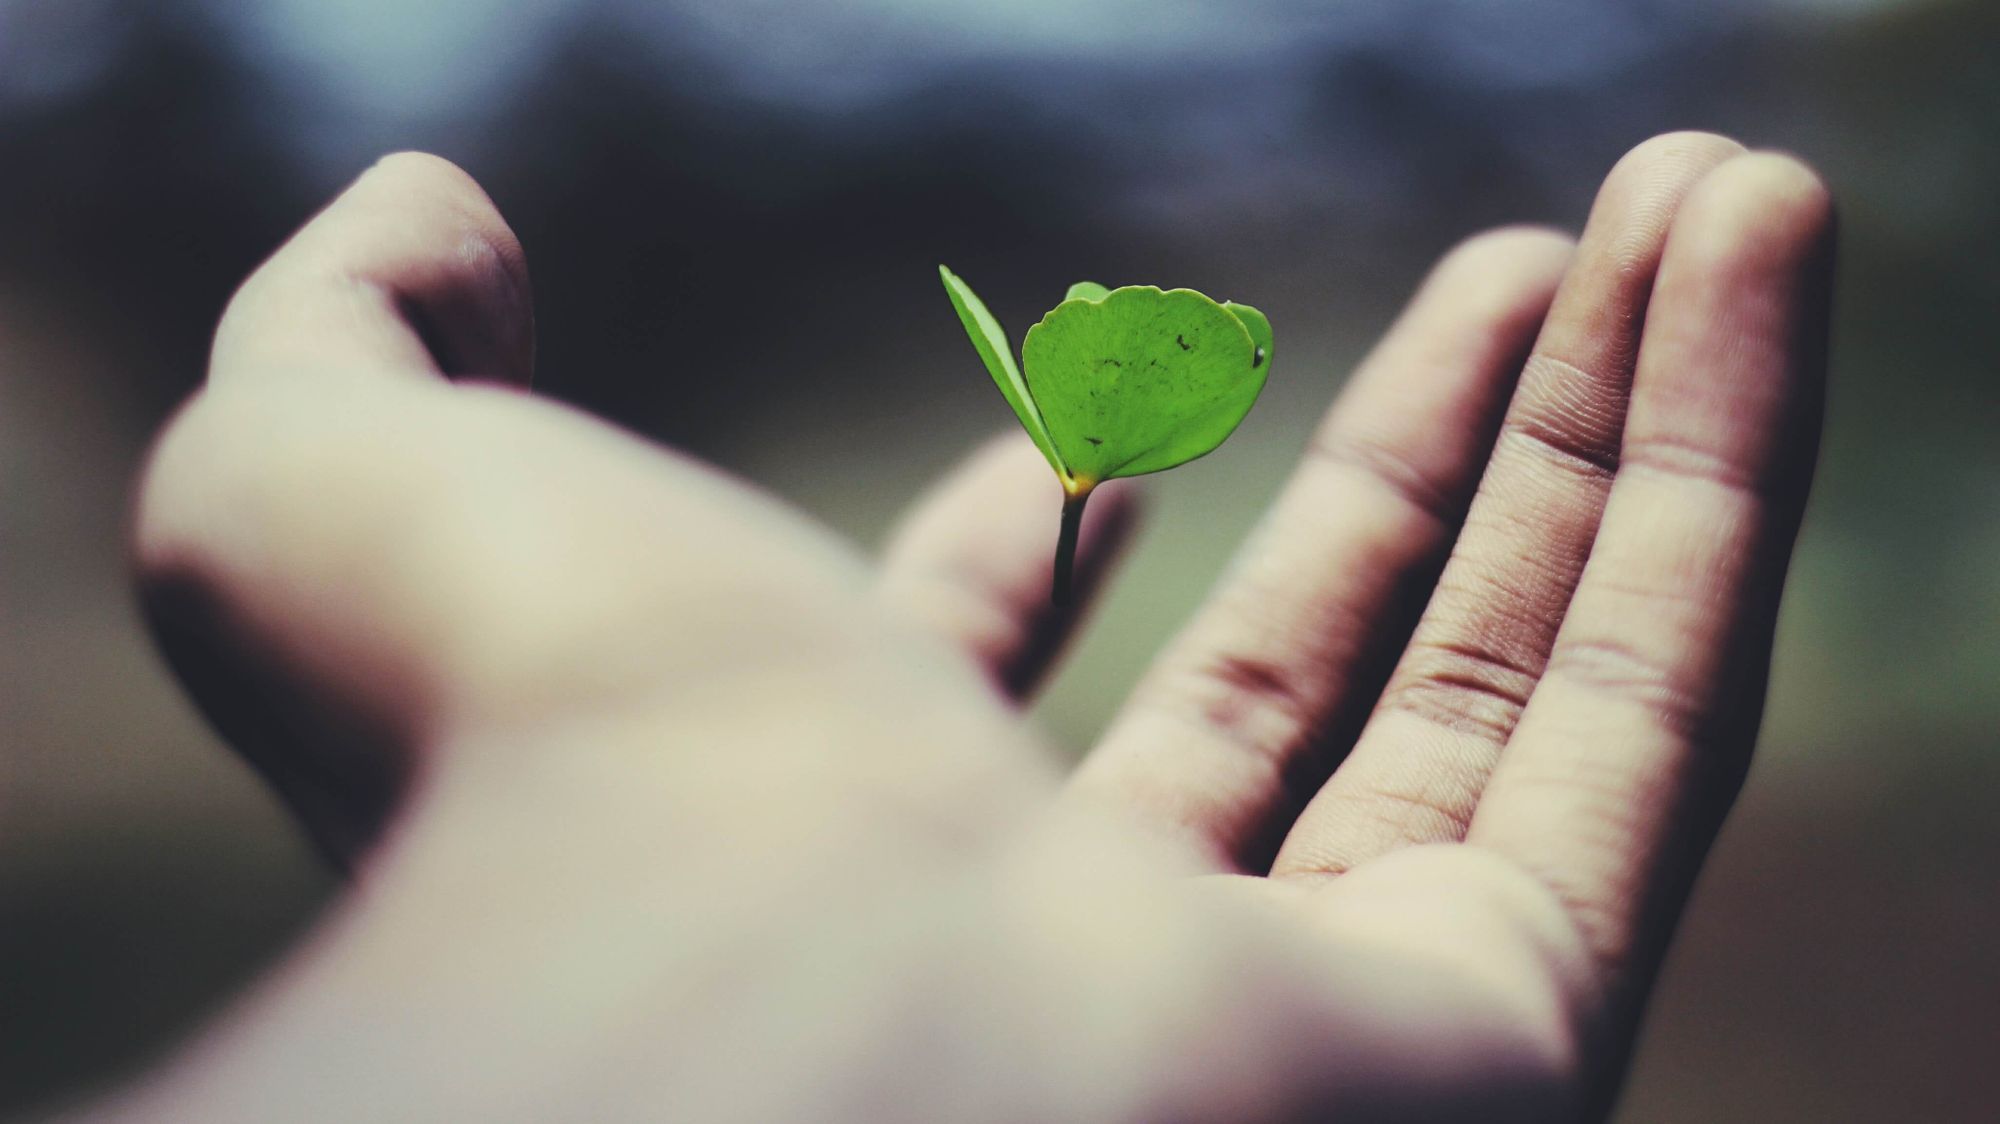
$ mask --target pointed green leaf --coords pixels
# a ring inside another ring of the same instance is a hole
[[[944,266],[939,265],[940,276],[961,322],[994,382],[1028,434],[1059,475],[1067,478],[1069,474],[1052,441],[1043,419],[1013,358],[1010,344],[1002,326],[965,282]]]
[[[1117,288],[1098,301],[1066,300],[1029,331],[1023,345],[1025,383],[1046,424],[1055,451],[1075,478],[1088,483],[1168,469],[1211,452],[1235,429],[1259,395],[1269,369],[1269,323],[1245,305],[1232,311],[1196,291],[1145,286]]]
[[[1109,291],[1106,287],[1097,283],[1088,281],[1080,281],[1070,286],[1065,296],[1065,301],[1076,300],[1101,301],[1108,295]]]

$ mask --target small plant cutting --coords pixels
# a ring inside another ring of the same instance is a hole
[[[1262,389],[1270,367],[1273,337],[1268,318],[1250,305],[1216,301],[1194,290],[1131,286],[1112,290],[1088,281],[1072,285],[1062,301],[1025,334],[1018,368],[1004,330],[972,290],[946,267],[940,266],[941,278],[964,327],[1002,395],[1056,473],[1064,493],[1054,567],[1053,601],[1060,606],[1070,601],[1074,558],[1083,509],[1093,489],[1106,480],[1166,470],[1203,456],[1220,445],[1247,414]]]

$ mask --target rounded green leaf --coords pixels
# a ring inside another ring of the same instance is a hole
[[[1257,399],[1269,370],[1270,328],[1267,319],[1246,305],[1227,308],[1192,290],[1139,286],[1114,289],[1100,299],[1067,299],[1029,331],[1022,347],[1026,396],[1040,416],[1068,480],[1085,487],[1113,477],[1139,475],[1173,467],[1211,452],[1233,431]]]
[[[1094,282],[1086,281],[1080,281],[1070,286],[1065,296],[1065,300],[1079,300],[1100,301],[1108,295],[1109,291],[1105,286]]]
[[[1237,317],[1245,326],[1258,350],[1254,362],[1260,366],[1270,363],[1274,343],[1272,329],[1267,317],[1254,307],[1234,302],[1224,302],[1222,307]]]

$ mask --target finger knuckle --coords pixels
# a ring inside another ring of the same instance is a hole
[[[1433,642],[1414,644],[1406,654],[1404,664],[1382,698],[1382,706],[1412,714],[1445,728],[1472,733],[1497,742],[1504,742],[1517,724],[1539,677],[1536,670],[1515,659],[1480,644]]]
[[[1150,681],[1141,691],[1154,704],[1181,715],[1230,746],[1279,769],[1312,736],[1316,709],[1310,690],[1298,674],[1285,665],[1246,651],[1219,652],[1183,667],[1163,681]]]
[[[1559,677],[1606,696],[1626,700],[1642,709],[1663,727],[1681,738],[1705,738],[1711,717],[1698,694],[1690,688],[1686,670],[1654,648],[1630,637],[1598,635],[1570,637],[1553,650],[1547,675]],[[1671,637],[1668,647],[1681,647],[1685,641],[1679,636]]]

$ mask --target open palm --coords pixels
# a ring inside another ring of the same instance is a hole
[[[1818,427],[1832,222],[1825,191],[1801,164],[1698,133],[1642,144],[1610,173],[1581,240],[1517,229],[1476,237],[1446,258],[1340,397],[1294,476],[1213,597],[1164,654],[1076,775],[1063,779],[1011,707],[1044,671],[1074,616],[1047,604],[1051,485],[1026,439],[996,442],[920,503],[878,568],[740,483],[519,389],[532,370],[531,306],[520,249],[477,187],[443,162],[406,155],[379,164],[246,283],[220,326],[208,384],[165,435],[142,484],[136,550],[149,613],[176,668],[228,738],[264,771],[357,884],[304,947],[195,1045],[100,1112],[152,1119],[1573,1119],[1607,1112],[1673,920],[1749,761],[1784,570],[1807,490]],[[1081,585],[1098,585],[1132,512],[1132,494],[1106,489],[1084,531]]]

